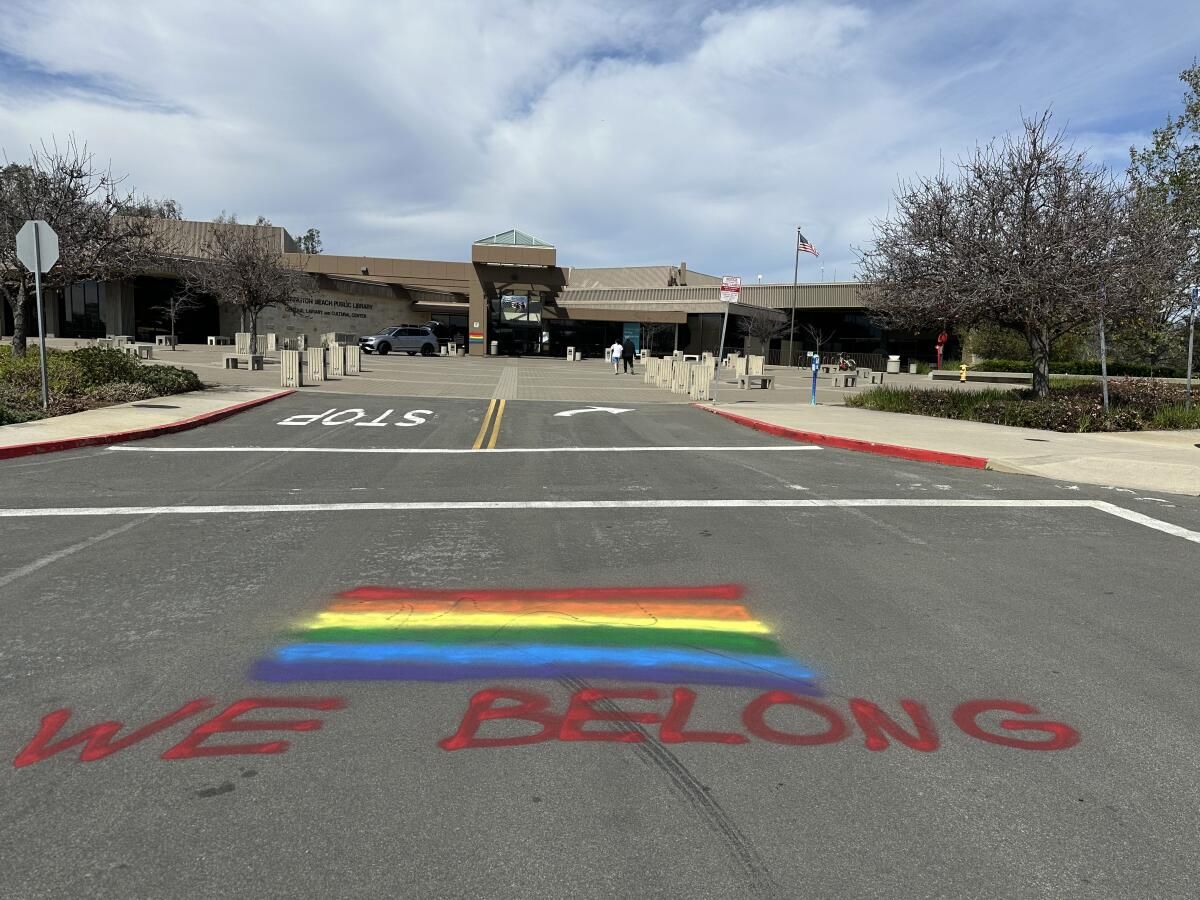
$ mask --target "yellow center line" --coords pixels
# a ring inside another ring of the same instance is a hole
[[[496,399],[492,399],[489,403],[479,431],[471,449],[477,450],[481,449],[484,440],[491,422],[491,417],[495,409],[497,403]]]
[[[487,445],[487,449],[494,449],[496,445],[501,426],[501,422],[506,406],[506,399],[500,399],[496,414],[493,420],[493,427],[491,437]]]

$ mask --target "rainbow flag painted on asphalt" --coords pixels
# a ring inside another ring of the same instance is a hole
[[[286,635],[287,642],[253,665],[252,678],[269,681],[385,680],[452,681],[475,679],[547,679],[571,677],[625,681],[708,684],[781,689],[818,695],[817,674],[786,656],[765,624],[754,617],[740,601],[743,591],[739,585],[708,585],[692,587],[626,587],[535,590],[434,590],[367,586],[340,593],[327,608]]]

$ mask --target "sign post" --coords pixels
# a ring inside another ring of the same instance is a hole
[[[1190,410],[1192,406],[1192,387],[1194,332],[1197,302],[1200,297],[1200,286],[1193,285],[1191,289],[1191,301],[1190,308],[1187,365],[1186,408]]]
[[[740,297],[741,278],[737,276],[723,276],[720,291],[720,300],[725,304],[721,335],[716,355],[716,373],[713,380],[711,402],[716,405],[720,368],[724,346],[730,304],[737,303]]]
[[[27,220],[16,235],[16,248],[18,259],[35,277],[36,306],[39,335],[39,347],[42,409],[48,410],[48,384],[46,358],[46,335],[45,331],[41,275],[50,270],[59,259],[59,247],[57,235],[44,220]]]

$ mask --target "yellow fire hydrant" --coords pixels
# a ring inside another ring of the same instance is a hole
[[[962,364],[959,368],[960,372],[960,383],[965,383],[967,379],[968,366],[966,364]]]

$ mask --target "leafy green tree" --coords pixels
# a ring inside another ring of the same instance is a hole
[[[305,254],[320,254],[323,248],[320,230],[316,228],[310,228],[303,234],[295,239],[300,251]]]

